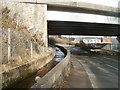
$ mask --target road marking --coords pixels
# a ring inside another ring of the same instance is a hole
[[[101,63],[96,63],[92,61],[89,61],[90,64],[93,65],[101,71],[107,73],[111,73],[109,71],[99,66],[102,66],[98,64],[100,64]]]
[[[116,70],[118,70],[118,68],[116,68],[108,64],[104,64]],[[98,64],[91,61],[89,63],[93,64],[94,65]],[[99,67],[98,67],[100,70],[104,71],[108,72],[107,71]],[[102,63],[101,61],[97,61],[97,62]],[[88,60],[87,58],[86,60]],[[101,59],[100,58],[100,60],[101,60]]]
[[[99,67],[96,68],[100,69],[102,72],[107,73],[111,73],[109,71],[103,68]]]
[[[78,60],[82,65],[84,68],[89,78],[92,88],[100,88],[97,86],[97,82],[96,84],[97,80],[95,75],[89,68],[89,67],[80,60]]]
[[[96,60],[92,61],[94,60],[90,60],[90,58],[83,58],[89,61],[89,63],[93,64],[94,65],[104,63],[102,61]],[[97,58],[98,57],[93,57],[93,58]],[[91,59],[92,59],[92,58],[91,58]]]
[[[96,88],[94,84],[92,83],[94,83],[91,77],[94,77],[95,79],[95,75],[88,73],[86,69],[86,73],[87,73],[91,84],[93,88]]]
[[[118,64],[118,61],[114,59],[106,57],[103,57],[103,58],[111,60],[114,62],[117,62]]]
[[[110,65],[105,63],[105,65],[106,65],[116,70],[118,70],[118,68],[116,68]],[[100,60],[102,60],[100,58],[94,57],[92,58],[96,58]],[[111,58],[103,57],[106,59],[111,59]],[[113,61],[116,62],[118,61]],[[112,59],[112,60],[113,60],[114,59]],[[101,63],[102,63],[102,62],[101,61]]]
[[[106,67],[104,70],[104,66],[103,68],[100,63],[104,63],[102,65],[106,66],[107,67],[108,66],[115,69],[115,70],[119,70],[118,69],[110,65],[105,63],[105,62],[102,62],[102,58],[101,60],[98,56],[98,58],[96,57],[91,58],[91,57],[77,56],[79,58],[77,58],[80,63],[81,63],[85,70],[88,76],[92,87],[95,88],[99,88],[100,87],[99,84],[100,86],[99,79],[97,79],[96,75],[97,77],[96,73],[92,72],[90,68],[88,68],[92,65],[96,67],[97,69],[103,71],[100,73],[105,72],[105,75],[111,75],[111,76],[115,73],[111,73]],[[98,62],[94,62],[94,59],[98,59],[99,60],[95,60]],[[104,61],[104,57],[103,60]],[[92,60],[93,58],[93,62]],[[108,73],[110,74],[107,74]]]
[[[115,69],[116,70],[118,70],[118,68],[116,68],[108,64],[105,64],[108,66]]]

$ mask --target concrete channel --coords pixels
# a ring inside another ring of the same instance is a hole
[[[34,87],[34,85],[36,82],[35,78],[38,77],[42,78],[48,73],[55,67],[58,65],[56,64],[58,64],[66,57],[66,53],[62,51],[64,50],[63,47],[61,51],[61,48],[62,47],[58,46],[54,48],[56,48],[56,53],[55,58],[41,69],[38,71],[34,73],[30,76],[26,78],[21,81],[18,82],[9,88],[26,88],[24,89],[28,90],[31,88],[29,87]]]
[[[72,66],[70,60],[70,52],[66,49],[64,47],[58,46],[56,47],[60,48],[61,51],[64,52],[65,56],[57,65],[44,76],[37,81],[38,82],[34,84],[31,88],[31,89],[34,88],[59,88],[61,84],[61,82],[62,84],[66,76],[67,77],[69,74]],[[56,60],[60,61],[59,60],[59,58],[58,60],[59,56],[57,56],[58,58]],[[59,54],[62,55],[63,58],[63,54]]]

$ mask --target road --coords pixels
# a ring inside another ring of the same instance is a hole
[[[118,63],[120,63],[116,60],[111,59],[104,56],[95,54],[82,50],[70,47],[70,48],[66,46],[66,48],[68,48],[71,52],[74,57],[75,58],[77,58],[74,60],[78,60],[79,63],[81,63],[85,70],[88,76],[92,87],[95,88],[118,88],[119,85],[120,87],[120,83],[118,83],[119,80],[118,75],[120,75],[120,73],[118,71]]]

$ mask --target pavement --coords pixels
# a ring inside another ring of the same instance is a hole
[[[72,69],[69,77],[65,79],[64,83],[63,84],[62,88],[92,88],[89,78],[82,65],[80,62],[79,63],[77,59],[76,61],[77,57],[76,59],[72,54],[71,59],[71,60],[73,67]]]
[[[107,88],[105,89],[112,88],[119,88],[120,85],[118,76],[120,76],[120,73],[117,71],[119,70],[118,63],[120,63],[119,61],[108,58],[104,56],[91,53],[78,49],[70,47],[71,48],[65,47],[67,48],[71,51],[72,55],[71,56],[71,61],[73,65],[73,70],[72,68],[70,76],[66,78],[62,86],[64,88]]]

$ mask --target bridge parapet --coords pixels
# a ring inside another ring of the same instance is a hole
[[[59,5],[64,6],[71,7],[75,8],[74,7],[80,8],[93,9],[104,11],[107,11],[118,12],[118,8],[113,7],[111,6],[112,7],[108,6],[100,5],[94,4],[83,2],[55,2],[53,3],[51,2],[46,3],[49,5]]]
[[[65,8],[66,7],[72,9],[74,8],[77,9],[77,13],[79,10],[81,12],[94,13],[98,12],[98,14],[109,15],[114,16],[118,16],[118,12],[120,12],[117,7],[107,6],[95,4],[83,2],[74,0],[55,0],[57,1],[51,0],[36,0],[38,1],[34,0],[5,0],[8,1],[17,2],[30,3],[34,4],[38,3],[38,4],[42,3],[43,4],[47,4],[48,6],[58,10],[57,8],[60,7],[64,7]]]

